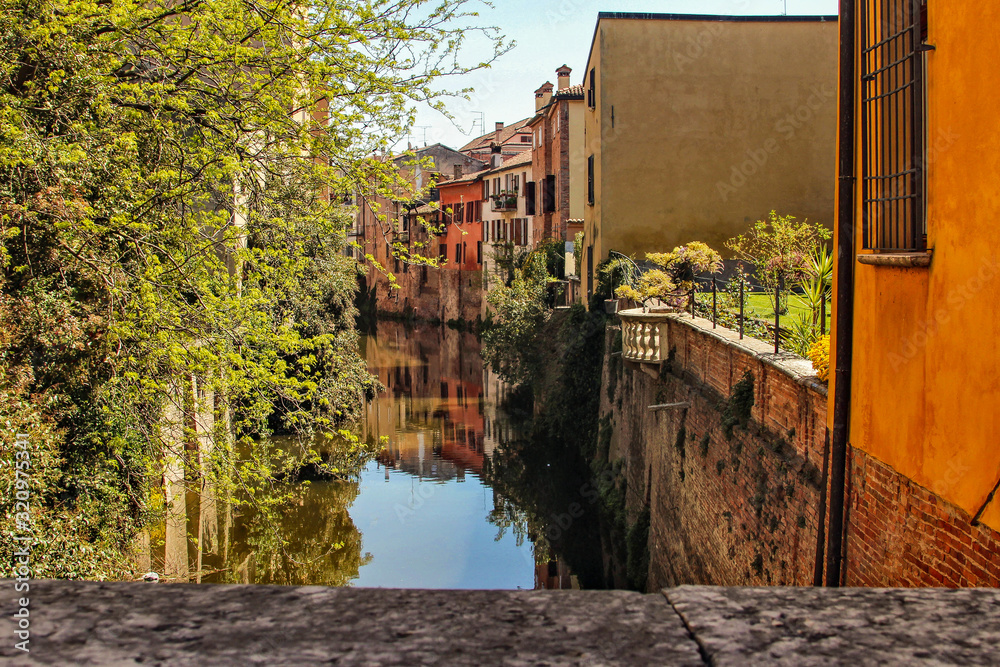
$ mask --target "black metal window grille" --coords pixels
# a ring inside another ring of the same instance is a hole
[[[862,5],[862,120],[862,156],[863,167],[862,190],[862,232],[864,248],[887,251],[920,251],[925,249],[924,190],[924,114],[923,39],[922,34],[925,0],[866,0]]]

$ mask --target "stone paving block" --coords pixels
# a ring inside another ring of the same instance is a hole
[[[433,591],[302,587],[188,585],[35,581],[30,589],[31,653],[27,658],[13,648],[14,627],[11,617],[18,597],[13,582],[0,580],[0,663],[66,665],[436,665],[630,665],[641,664],[702,665],[698,650],[679,618],[661,596],[616,591],[570,592],[498,591]]]
[[[703,655],[714,665],[833,665],[1000,665],[1000,591],[989,589],[890,589],[750,588],[681,587],[663,591],[702,647]]]

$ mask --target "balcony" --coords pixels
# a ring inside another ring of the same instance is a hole
[[[516,193],[512,194],[503,193],[491,196],[491,210],[494,212],[513,212],[517,211],[518,205],[518,198]]]
[[[668,313],[644,313],[641,308],[637,308],[618,312],[622,329],[622,355],[625,360],[646,363],[659,363],[666,360],[669,354],[666,348]]]

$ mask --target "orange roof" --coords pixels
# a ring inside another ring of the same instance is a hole
[[[526,164],[530,164],[532,161],[532,151],[526,150],[518,154],[503,161],[497,169],[501,170]]]
[[[473,182],[477,180],[483,175],[489,172],[489,169],[483,170],[464,175],[460,178],[440,181],[437,183],[437,187],[446,187],[446,186]]]
[[[530,118],[526,118],[504,127],[501,131],[500,138],[500,143],[505,144],[517,134],[528,131],[526,130]],[[461,148],[460,152],[470,151],[489,148],[490,144],[496,140],[496,131],[482,135],[470,142]]]
[[[554,93],[554,98],[575,98],[579,97],[581,100],[585,95],[585,88],[583,84],[575,84]]]

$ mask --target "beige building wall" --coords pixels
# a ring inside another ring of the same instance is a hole
[[[594,270],[611,249],[643,259],[645,252],[664,251],[693,240],[702,240],[727,255],[723,244],[772,210],[832,226],[834,209],[838,33],[836,20],[792,17],[712,20],[608,18],[604,15],[599,19],[584,82],[589,88],[591,68],[595,70],[597,108],[586,110],[585,155],[595,154],[595,205],[586,207],[585,248],[592,248]],[[584,290],[589,286],[586,255],[583,264]]]
[[[494,244],[497,240],[494,230],[495,224],[499,221],[502,226],[506,222],[508,240],[513,240],[511,226],[515,219],[527,219],[527,232],[523,245],[531,245],[534,232],[534,216],[527,213],[527,203],[525,195],[525,184],[534,180],[532,162],[523,162],[516,165],[483,172],[482,179],[490,181],[490,191],[492,195],[494,179],[499,178],[502,187],[506,180],[516,175],[519,179],[519,187],[516,211],[503,212],[493,211],[490,200],[484,200],[482,210],[484,239],[488,233],[488,240],[483,242],[483,275],[487,285],[492,285],[496,271],[494,256]],[[482,303],[481,316],[485,317],[490,307],[484,298]]]
[[[570,204],[569,219],[574,220],[583,219],[586,205],[586,191],[587,187],[585,137],[584,128],[585,116],[584,112],[586,108],[585,101],[572,100],[568,103],[569,125],[569,158],[570,180]],[[572,237],[566,240],[573,241]]]

